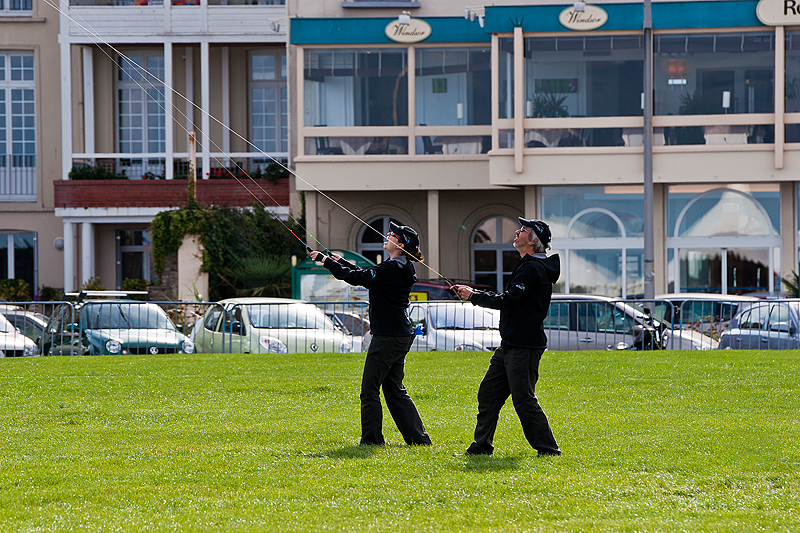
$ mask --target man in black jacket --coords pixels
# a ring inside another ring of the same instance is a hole
[[[466,452],[467,455],[491,455],[494,449],[492,442],[501,409],[510,394],[528,443],[541,455],[561,455],[561,453],[544,412],[539,404],[535,394],[540,359],[546,348],[547,339],[542,325],[549,308],[553,284],[558,280],[560,272],[560,260],[557,254],[547,257],[546,250],[550,248],[551,233],[548,225],[542,221],[520,218],[521,227],[516,232],[514,246],[522,257],[507,283],[503,293],[477,291],[467,286],[460,285],[454,286],[460,297],[477,305],[501,310],[500,325],[501,345],[494,353],[478,394],[479,405],[474,440]]]
[[[387,406],[406,443],[410,445],[431,445],[431,440],[425,429],[415,405],[403,385],[405,357],[414,340],[414,330],[408,315],[410,289],[417,279],[412,261],[422,261],[423,257],[419,249],[419,236],[410,226],[400,226],[392,222],[383,246],[389,255],[389,260],[367,269],[362,269],[334,253],[329,257],[317,251],[310,252],[311,258],[322,263],[335,277],[352,285],[365,286],[369,291],[370,308],[369,312],[372,337],[365,362],[360,393],[362,434],[360,444],[367,445],[384,445],[380,391],[382,387]]]

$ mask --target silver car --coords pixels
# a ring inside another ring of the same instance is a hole
[[[729,328],[722,333],[719,344],[719,348],[724,349],[800,349],[800,301],[794,300],[778,300],[774,301],[762,301],[738,312],[730,322]]]
[[[415,329],[415,339],[410,350],[415,351],[450,350],[461,351],[492,351],[500,345],[499,318],[499,311],[476,306],[466,302],[412,302],[408,312]]]
[[[550,350],[646,350],[669,349],[702,350],[717,348],[717,341],[697,331],[673,330],[670,324],[660,321],[649,313],[649,303],[636,302],[632,303],[601,296],[574,294],[554,294],[544,324]]]

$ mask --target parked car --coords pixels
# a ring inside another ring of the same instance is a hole
[[[48,317],[42,314],[26,310],[25,308],[16,305],[0,304],[0,315],[2,315],[21,333],[36,343],[41,336],[48,321]]]
[[[450,350],[461,351],[492,351],[498,347],[501,341],[499,329],[499,311],[476,306],[465,302],[412,302],[409,309],[409,315],[416,330],[412,351]]]
[[[712,294],[700,293],[676,293],[656,296],[657,301],[646,304],[652,307],[653,315],[659,320],[670,323],[674,328],[687,329],[698,331],[719,341],[720,336],[729,326],[730,321],[739,310],[747,307],[760,299],[749,296]]]
[[[163,309],[156,304],[139,301],[106,299],[85,300],[81,297],[74,303],[65,303],[56,307],[41,338],[40,347],[43,355],[95,355],[181,353],[195,353],[194,343],[179,331]]]
[[[325,311],[326,316],[346,335],[350,337],[353,352],[360,352],[365,351],[364,337],[370,330],[370,324],[369,319],[353,312],[335,310],[333,311]]]
[[[697,331],[683,330],[673,330],[669,323],[660,321],[645,310],[644,306],[639,307],[623,301],[601,296],[577,294],[554,294],[544,324],[548,340],[548,350],[606,350],[625,349],[638,350],[675,349],[702,350],[717,348],[717,341]]]
[[[201,351],[216,353],[283,353],[332,352],[349,353],[353,348],[349,336],[344,333],[316,306],[305,301],[279,298],[267,298],[247,297],[223,300],[206,312],[201,327],[194,327],[194,339]]]
[[[0,315],[0,357],[10,357],[35,356],[39,353],[36,345],[33,340],[24,335],[2,315]]]
[[[800,349],[800,300],[786,300],[768,301],[762,300],[740,311],[733,317],[727,330],[722,333],[719,344],[719,348],[724,349]]]

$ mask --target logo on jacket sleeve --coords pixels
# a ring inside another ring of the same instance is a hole
[[[516,284],[515,286],[521,290],[523,291],[525,290],[525,286],[522,284]]]

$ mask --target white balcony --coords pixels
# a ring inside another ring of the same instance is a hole
[[[247,42],[285,42],[288,24],[285,5],[171,5],[168,1],[165,5],[71,5],[67,12],[70,40],[74,43],[96,43],[99,39],[119,42],[140,41],[142,37],[150,36],[162,39],[166,36],[174,36],[178,40],[193,36],[201,36],[211,41],[216,40],[228,42],[242,41]]]
[[[35,156],[8,156],[0,154],[0,202],[29,202],[37,200],[37,173]]]

